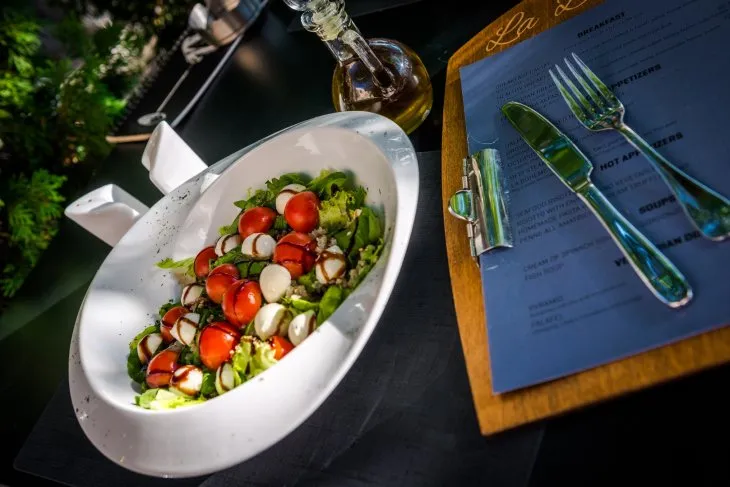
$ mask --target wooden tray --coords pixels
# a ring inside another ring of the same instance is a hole
[[[464,223],[450,216],[446,208],[449,197],[462,186],[462,159],[467,156],[466,134],[459,68],[506,49],[602,2],[602,0],[525,0],[488,26],[455,53],[448,62],[443,120],[442,161],[442,192],[447,251],[458,323],[471,387],[481,432],[488,435],[530,422],[549,417],[730,361],[730,328],[716,330],[641,354],[547,383],[500,395],[493,394],[487,344],[486,325],[479,270],[471,258]]]

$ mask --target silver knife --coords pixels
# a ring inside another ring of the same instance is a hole
[[[562,133],[549,121],[530,107],[516,102],[508,102],[502,108],[502,112],[523,138],[559,179],[585,203],[602,223],[640,278],[658,299],[672,308],[678,308],[687,304],[692,298],[693,292],[685,277],[653,244],[626,219],[620,213],[592,183],[590,176],[594,166],[569,138]]]

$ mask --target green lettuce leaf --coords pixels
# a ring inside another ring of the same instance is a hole
[[[130,349],[127,360],[127,368],[128,376],[135,382],[139,384],[144,384],[146,372],[145,368],[138,356],[137,347],[141,340],[150,333],[159,332],[159,328],[157,325],[147,326],[143,331],[136,335],[129,345]]]
[[[194,276],[194,272],[193,267],[195,257],[190,257],[179,261],[175,261],[170,258],[166,258],[157,263],[156,266],[161,269],[182,271],[191,276]]]
[[[277,361],[274,357],[275,352],[269,343],[261,341],[257,338],[249,336],[244,336],[234,350],[231,363],[236,374],[236,385],[245,382],[259,374],[276,363]]]
[[[170,309],[181,305],[180,301],[175,301],[171,300],[161,306],[158,312],[161,319]]]
[[[192,398],[163,389],[149,389],[140,395],[136,396],[135,401],[137,405],[143,408],[153,410],[157,410],[174,409],[180,407],[203,403],[205,399],[198,399]]]
[[[233,249],[226,253],[222,256],[213,261],[211,265],[211,270],[223,264],[231,263],[236,264],[240,262],[249,261],[250,257],[243,255],[239,246]]]
[[[297,279],[297,282],[305,287],[306,290],[311,294],[316,292],[315,285],[318,281],[317,282],[316,276],[315,269],[311,269],[307,274],[304,274]]]
[[[344,291],[341,287],[333,285],[326,290],[319,304],[319,310],[317,316],[317,323],[321,324],[332,315],[337,308],[345,299],[345,295]]]
[[[329,232],[334,232],[343,229],[348,226],[351,221],[350,214],[348,210],[348,203],[350,196],[347,191],[339,191],[335,196],[329,199],[321,201],[319,212],[319,225]]]
[[[216,378],[215,373],[209,372],[204,372],[203,379],[200,394],[207,398],[216,397],[217,393],[215,386],[215,382]]]
[[[178,361],[182,365],[194,365],[200,367],[202,366],[198,348],[193,344],[192,346],[188,346],[184,347],[180,353]]]
[[[237,267],[240,273],[240,278],[254,277],[259,275],[262,271],[268,264],[268,262],[262,261],[250,261],[246,262],[237,263]]]
[[[317,311],[319,308],[319,302],[310,301],[300,297],[296,297],[292,296],[291,298],[286,298],[281,302],[291,310],[293,315],[312,310]]]
[[[284,187],[291,184],[300,184],[306,186],[306,181],[300,174],[296,173],[287,173],[282,175],[278,178],[274,178],[266,182],[267,189],[273,194],[275,199]]]
[[[349,225],[346,229],[335,234],[335,238],[339,246],[347,255],[351,265],[353,265],[357,262],[361,250],[365,249],[370,244],[376,244],[382,238],[382,230],[379,218],[369,207],[363,207],[360,214],[353,224]]]
[[[375,244],[369,244],[360,254],[357,265],[360,269],[355,278],[350,280],[348,283],[348,287],[350,290],[356,288],[363,280],[376,264],[382,252],[384,245],[382,238]]]
[[[344,172],[328,170],[322,170],[319,176],[315,178],[307,185],[307,189],[317,194],[322,201],[330,198],[339,190],[344,188],[347,182],[348,176]]]
[[[252,193],[249,190],[249,196],[247,199],[234,202],[234,205],[240,208],[244,212],[249,209],[256,207],[262,206],[271,208],[275,208],[275,202],[276,194],[269,190],[259,189]]]
[[[274,221],[272,228],[272,230],[280,231],[284,230],[288,230],[288,225],[285,218],[281,215],[277,215]]]
[[[220,236],[227,235],[237,233],[238,229],[238,223],[241,212],[240,212],[236,216],[233,221],[230,225],[220,227],[218,231]]]

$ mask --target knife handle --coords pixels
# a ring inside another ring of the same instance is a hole
[[[684,306],[692,299],[693,293],[687,280],[668,258],[658,249],[617,210],[593,184],[588,184],[577,194],[588,206],[598,218],[609,233],[640,278],[659,300],[673,308],[678,308]]]

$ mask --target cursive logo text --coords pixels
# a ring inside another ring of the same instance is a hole
[[[497,30],[496,34],[496,38],[488,41],[486,47],[486,51],[491,51],[497,47],[508,45],[520,39],[525,32],[534,28],[539,19],[532,17],[526,17],[524,12],[518,12],[509,20],[505,26]]]
[[[561,15],[567,11],[573,10],[585,4],[588,0],[557,0],[557,5],[555,9],[554,16],[557,17]]]

